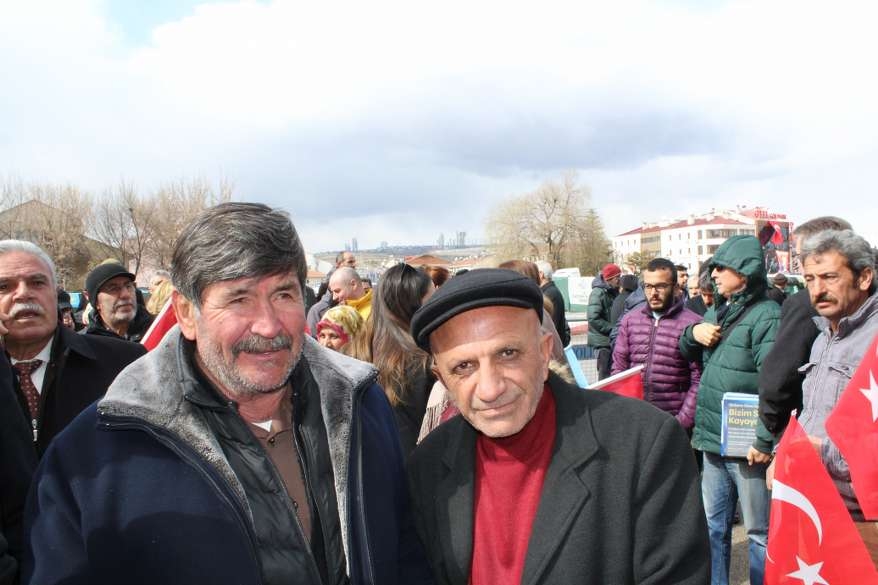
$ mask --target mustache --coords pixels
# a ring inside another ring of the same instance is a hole
[[[258,335],[253,335],[240,341],[233,345],[232,350],[233,354],[237,355],[243,352],[254,353],[260,353],[272,351],[276,351],[292,348],[292,338],[287,335],[279,335],[273,338],[268,338]]]
[[[837,300],[832,295],[827,292],[822,292],[814,301],[814,303],[827,302],[836,302]]]
[[[45,310],[40,304],[27,302],[28,303],[16,303],[10,310],[8,315],[12,318],[16,318],[20,314],[24,312],[32,312],[38,315],[45,315]]]

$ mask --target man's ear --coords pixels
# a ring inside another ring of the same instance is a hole
[[[549,363],[552,358],[552,350],[554,341],[553,336],[549,332],[541,336],[540,349],[543,359],[543,363],[545,367],[545,379],[548,379],[549,367]]]
[[[861,291],[869,291],[873,281],[875,277],[875,273],[871,267],[866,267],[861,270],[858,281],[857,286]]]
[[[175,288],[172,292],[172,304],[176,315],[177,321],[180,326],[183,336],[188,340],[195,341],[196,337],[196,329],[195,324],[196,308],[193,302],[188,299]]]

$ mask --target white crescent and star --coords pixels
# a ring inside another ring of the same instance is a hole
[[[870,402],[873,422],[878,421],[878,385],[876,382],[875,377],[871,370],[869,373],[870,389],[860,389],[860,391]]]
[[[775,479],[773,482],[772,495],[772,499],[789,503],[801,510],[809,517],[817,530],[818,538],[818,544],[822,544],[822,524],[819,516],[813,504],[799,491]]]
[[[796,560],[798,564],[798,570],[788,574],[787,577],[801,579],[805,585],[814,585],[818,584],[823,585],[830,585],[819,573],[824,563],[822,561],[809,565],[797,556]]]

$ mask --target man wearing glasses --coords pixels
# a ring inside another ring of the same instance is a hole
[[[615,374],[638,365],[644,365],[643,376],[644,399],[675,417],[684,429],[689,430],[693,427],[698,387],[701,375],[701,363],[684,358],[679,349],[679,339],[685,328],[702,320],[697,314],[685,308],[683,299],[676,296],[678,270],[670,260],[655,257],[648,265],[643,274],[643,288],[647,302],[640,308],[628,312],[622,319],[613,353],[612,373]]]
[[[89,273],[86,279],[86,294],[93,307],[93,312],[87,333],[119,337],[126,340],[138,342],[147,331],[154,318],[138,303],[134,275],[127,271],[121,264],[108,263],[99,265]]]

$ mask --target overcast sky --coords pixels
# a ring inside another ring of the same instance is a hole
[[[480,240],[487,212],[510,195],[524,193],[572,168],[578,171],[611,236],[638,226],[641,221],[684,216],[718,207],[760,204],[800,222],[821,213],[845,216],[875,245],[878,238],[878,83],[875,71],[877,7],[872,2],[719,2],[715,1],[489,2],[196,2],[188,0],[58,0],[54,2],[0,0],[0,175],[41,182],[70,182],[96,194],[125,178],[147,191],[168,180],[193,177],[234,182],[236,198],[287,208],[310,252],[339,249],[353,236],[363,249],[380,243],[430,243],[459,229]]]

